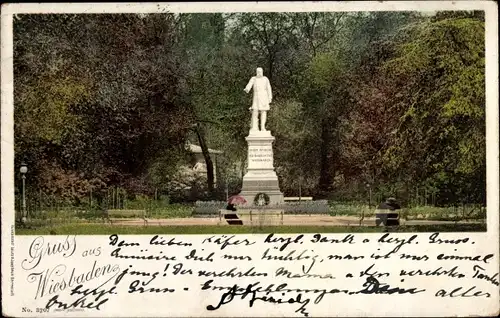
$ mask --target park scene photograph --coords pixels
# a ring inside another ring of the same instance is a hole
[[[15,230],[17,235],[178,234],[405,232],[445,232],[486,231],[486,181],[485,22],[484,11],[354,11],[346,12],[143,13],[111,14],[18,14],[13,17],[14,129]]]

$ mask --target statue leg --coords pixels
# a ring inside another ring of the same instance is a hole
[[[252,110],[252,116],[251,131],[258,131],[258,110],[254,110],[256,109]]]
[[[265,127],[267,116],[267,112],[265,111],[261,111],[261,120],[260,125],[261,123],[261,129],[259,130],[263,131],[266,131]]]

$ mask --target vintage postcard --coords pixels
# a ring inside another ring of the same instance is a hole
[[[498,26],[497,4],[492,1],[383,1],[374,2],[293,2],[4,4],[1,8],[1,130],[2,314],[9,317],[198,317],[491,316],[499,315],[499,187]]]

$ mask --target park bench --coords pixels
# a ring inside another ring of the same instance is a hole
[[[147,215],[146,210],[142,210],[122,209],[109,209],[105,211],[105,218],[112,224],[113,224],[112,220],[116,220],[123,216],[136,216],[140,218],[144,221],[144,225],[148,225],[148,221],[146,218]]]
[[[236,212],[236,211],[224,209],[220,209],[219,212],[219,223],[222,222],[223,217],[229,225],[243,225],[243,221],[240,219],[239,218],[237,213]]]
[[[279,218],[279,221],[280,225],[283,225],[284,210],[282,209],[261,209],[257,208],[249,211],[250,219],[251,224],[253,225],[255,219],[259,222],[263,220],[262,218],[264,218],[267,216],[274,216]]]
[[[379,205],[375,211],[375,215],[376,219],[375,218],[376,227],[381,225],[386,226],[400,226],[400,215],[398,211],[402,208],[400,206],[394,198],[388,198],[387,200]]]
[[[375,214],[376,220],[375,218],[376,226],[384,225],[385,226],[396,226],[400,225],[400,214],[397,212],[385,210],[377,210]]]
[[[280,224],[283,225],[283,219],[284,213],[283,209],[275,209],[263,208],[265,209],[257,208],[246,208],[244,209],[240,209],[237,211],[226,210],[224,209],[219,210],[219,221],[222,222],[223,217],[227,221],[229,225],[243,225],[243,221],[239,217],[239,215],[249,215],[251,225],[253,225],[254,221],[259,221],[262,217],[269,216],[276,216],[280,218]]]
[[[304,201],[311,201],[314,199],[311,197],[284,197],[284,201],[287,202]]]

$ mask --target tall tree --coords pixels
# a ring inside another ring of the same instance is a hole
[[[409,187],[424,185],[441,189],[441,202],[450,202],[456,200],[459,191],[450,184],[462,184],[463,189],[470,188],[465,184],[480,184],[479,189],[484,189],[484,146],[484,38],[484,23],[476,18],[447,18],[418,23],[409,28],[402,29],[384,52],[381,65],[368,85],[367,95],[361,99],[364,103],[360,110],[364,113],[359,120],[360,135],[370,135],[380,139],[376,148],[378,171],[377,176],[385,182],[403,181]],[[370,122],[367,118],[382,119],[371,123],[378,123],[380,129],[366,130],[363,122]],[[465,200],[481,200],[482,190],[472,192],[464,190],[473,196],[462,195]],[[454,195],[446,194],[446,189],[453,189]]]

